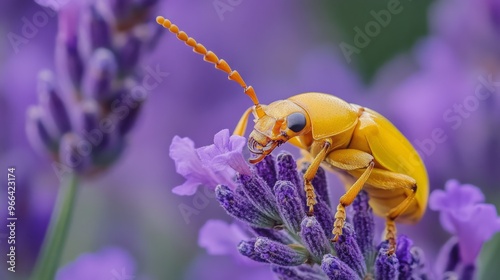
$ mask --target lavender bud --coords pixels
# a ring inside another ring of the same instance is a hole
[[[398,279],[399,275],[399,263],[396,254],[388,254],[388,242],[384,242],[381,246],[375,262],[375,279],[380,280],[390,280],[394,279],[394,280]]]
[[[267,263],[266,259],[261,258],[260,254],[255,251],[255,245],[256,239],[252,239],[248,241],[240,241],[237,248],[240,253],[241,254],[255,261]]]
[[[328,205],[322,200],[319,200],[317,204],[314,207],[314,215],[318,221],[324,231],[325,235],[330,240],[333,236],[332,232],[334,220],[335,220],[332,211]]]
[[[428,279],[426,266],[425,261],[424,253],[423,253],[422,249],[421,249],[417,247],[413,247],[410,249],[411,257],[412,255],[411,269],[413,273],[414,278],[421,279]]]
[[[129,73],[136,65],[139,59],[142,43],[140,39],[135,36],[136,35],[131,34],[126,37],[121,45],[117,47],[117,55],[119,64],[119,68],[121,72],[125,73]]]
[[[330,254],[326,254],[323,258],[321,266],[322,270],[325,272],[329,279],[334,280],[360,280],[363,279],[359,277],[354,270],[351,269],[348,265],[343,262],[338,258]]]
[[[296,266],[305,263],[307,260],[308,255],[306,250],[298,245],[294,246],[295,248],[264,238],[258,237],[255,243],[255,251],[259,253],[261,257],[269,262],[277,265],[286,266]]]
[[[331,203],[329,198],[328,187],[327,183],[326,174],[323,168],[320,167],[317,172],[314,178],[311,182],[315,190],[317,196],[317,200],[323,200],[327,205],[331,207]],[[305,173],[307,169],[310,165],[309,163],[305,163],[302,167],[302,173]]]
[[[301,224],[301,229],[300,236],[305,246],[308,250],[312,256],[314,262],[320,263],[323,256],[331,251],[331,247],[329,241],[325,235],[323,230],[318,222],[315,217],[305,217]]]
[[[369,199],[368,195],[365,191],[361,191],[356,198],[352,204],[352,207],[354,211],[353,220],[353,225],[356,232],[356,240],[360,248],[363,255],[369,264],[373,263],[375,255],[375,252],[373,244],[375,223],[374,220],[372,208],[368,204]]]
[[[251,176],[242,174],[238,174],[238,179],[241,183],[242,190],[243,190],[246,196],[254,206],[267,216],[274,219],[278,219],[279,215],[277,209],[275,198],[270,188],[264,180],[258,176]]]
[[[413,258],[411,253],[411,249],[413,246],[413,241],[408,238],[407,236],[403,235],[398,235],[397,239],[396,255],[399,262],[399,278],[404,279],[410,279],[413,274],[412,267]]]
[[[307,265],[302,265],[295,267],[286,267],[274,265],[271,265],[271,269],[280,280],[324,280],[325,275],[321,272],[315,271],[311,269],[306,270],[299,269]]]
[[[285,244],[289,244],[293,243],[293,241],[288,234],[285,233],[284,230],[271,229],[263,228],[252,228],[253,231],[259,236],[265,237],[272,240]]]
[[[111,44],[111,36],[110,27],[108,23],[101,13],[98,10],[95,5],[89,4],[87,8],[83,9],[83,12],[79,31],[81,40],[79,41],[80,45],[79,48],[82,52],[83,58],[88,59],[92,55],[93,51],[99,48],[109,48]]]
[[[265,180],[269,187],[270,186],[274,186],[277,180],[276,170],[274,157],[272,155],[268,155],[261,161],[256,164],[255,167],[258,175]]]
[[[44,116],[43,112],[39,106],[33,106],[27,109],[27,113],[26,134],[27,132],[28,139],[32,146],[38,150],[43,153],[47,151],[54,153],[58,153],[58,145],[57,140],[50,135],[44,122]]]
[[[363,256],[359,247],[356,241],[356,234],[351,224],[345,223],[342,233],[340,236],[338,241],[334,243],[334,247],[340,260],[341,260],[354,270],[360,277],[363,277],[367,271],[365,262]]]
[[[220,204],[226,211],[229,215],[246,223],[250,225],[255,227],[270,228],[274,227],[277,223],[275,221],[264,215],[245,197],[236,194],[230,189],[226,186],[222,185],[218,185],[215,190],[216,197]]]
[[[39,73],[38,80],[38,95],[40,104],[45,112],[48,114],[47,119],[51,124],[52,132],[54,136],[60,137],[71,129],[69,118],[66,107],[56,88],[56,84],[54,76],[52,72],[48,70],[44,70]]]
[[[56,54],[57,72],[65,76],[68,80],[67,84],[73,89],[79,89],[83,75],[84,69],[83,63],[78,50],[78,37],[71,35],[67,35],[71,37],[59,35],[57,42],[56,49]]]
[[[277,160],[277,179],[284,181],[289,181],[296,186],[298,194],[302,201],[302,207],[306,210],[306,197],[302,182],[297,171],[297,166],[295,161],[291,155],[285,152],[283,152],[278,155]]]
[[[111,113],[110,114],[113,119],[115,119],[118,124],[120,134],[125,135],[128,133],[135,123],[139,114],[141,108],[142,102],[147,98],[147,92],[143,91],[146,89],[139,90],[136,86],[136,82],[128,78],[124,83],[123,87],[119,91],[115,96],[117,96],[117,98],[111,102],[110,109]],[[134,93],[131,92],[135,89]]]
[[[109,100],[114,97],[111,95],[112,91],[113,82],[117,74],[117,66],[115,58],[112,52],[108,49],[100,48],[94,52],[90,61],[83,83],[83,93],[90,99],[94,99],[100,102]]]
[[[288,181],[278,181],[274,187],[274,191],[276,196],[276,201],[280,216],[283,221],[285,225],[291,232],[296,233],[300,232],[300,227],[302,220],[305,216],[305,211],[300,198],[298,197],[295,185]]]

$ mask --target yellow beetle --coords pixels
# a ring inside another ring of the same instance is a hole
[[[251,112],[255,117],[255,126],[248,139],[248,149],[259,157],[249,161],[256,164],[282,143],[288,142],[308,152],[313,161],[304,174],[304,184],[309,210],[309,214],[313,214],[313,208],[316,203],[316,196],[311,182],[321,164],[340,175],[346,185],[346,192],[340,199],[336,211],[333,232],[335,242],[340,237],[346,216],[345,207],[351,204],[361,189],[367,190],[370,198],[369,202],[375,213],[386,218],[386,238],[391,244],[390,253],[394,252],[396,232],[394,221],[410,223],[415,223],[422,217],[426,209],[428,194],[428,181],[426,169],[419,155],[410,143],[392,123],[375,111],[355,104],[351,104],[331,95],[313,92],[296,95],[285,100],[276,101],[268,105],[260,104],[253,88],[247,85],[237,71],[232,70],[224,60],[220,60],[213,52],[209,51],[168,20],[160,16],[155,20],[161,25],[176,35],[196,52],[204,56],[204,60],[214,64],[216,68],[228,74],[228,79],[238,82],[254,103],[242,116],[233,134],[243,135]]]

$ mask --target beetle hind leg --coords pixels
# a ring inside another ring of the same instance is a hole
[[[396,248],[396,237],[397,231],[395,223],[395,219],[405,212],[411,204],[416,194],[417,189],[417,185],[415,183],[411,188],[411,193],[397,206],[389,211],[386,215],[386,220],[385,239],[389,241],[389,249],[387,253],[390,255],[394,253]]]

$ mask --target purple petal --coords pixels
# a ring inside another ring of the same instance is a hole
[[[234,170],[242,174],[250,175],[251,171],[242,153],[245,141],[244,137],[236,136],[229,136],[229,130],[225,129],[217,133],[214,137],[214,144],[198,149],[198,155],[204,165],[208,166],[212,169],[216,171],[226,170],[229,166]]]
[[[177,174],[178,173],[186,178],[186,182],[183,184],[174,188],[174,193],[181,195],[192,195],[196,191],[197,185],[203,185],[211,189],[215,189],[216,184],[222,183],[234,187],[234,183],[232,179],[234,175],[234,171],[228,169],[218,172],[213,171],[202,163],[194,146],[194,142],[188,138],[182,138],[175,136],[170,147],[170,157],[175,161]]]

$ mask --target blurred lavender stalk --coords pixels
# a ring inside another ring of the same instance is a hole
[[[126,137],[132,127],[147,93],[147,84],[140,85],[136,69],[142,52],[151,48],[156,40],[157,26],[150,23],[150,10],[155,6],[156,0],[124,1],[73,1],[66,4],[58,10],[59,26],[56,44],[56,59],[57,75],[49,70],[41,71],[38,80],[38,88],[39,104],[28,109],[26,128],[29,140],[35,148],[52,156],[55,161],[53,167],[62,184],[59,198],[43,248],[33,275],[33,279],[53,279],[64,244],[71,217],[71,211],[75,198],[78,177],[91,175],[103,171],[117,160],[125,146]],[[39,1],[46,5],[50,5],[50,1]]]

